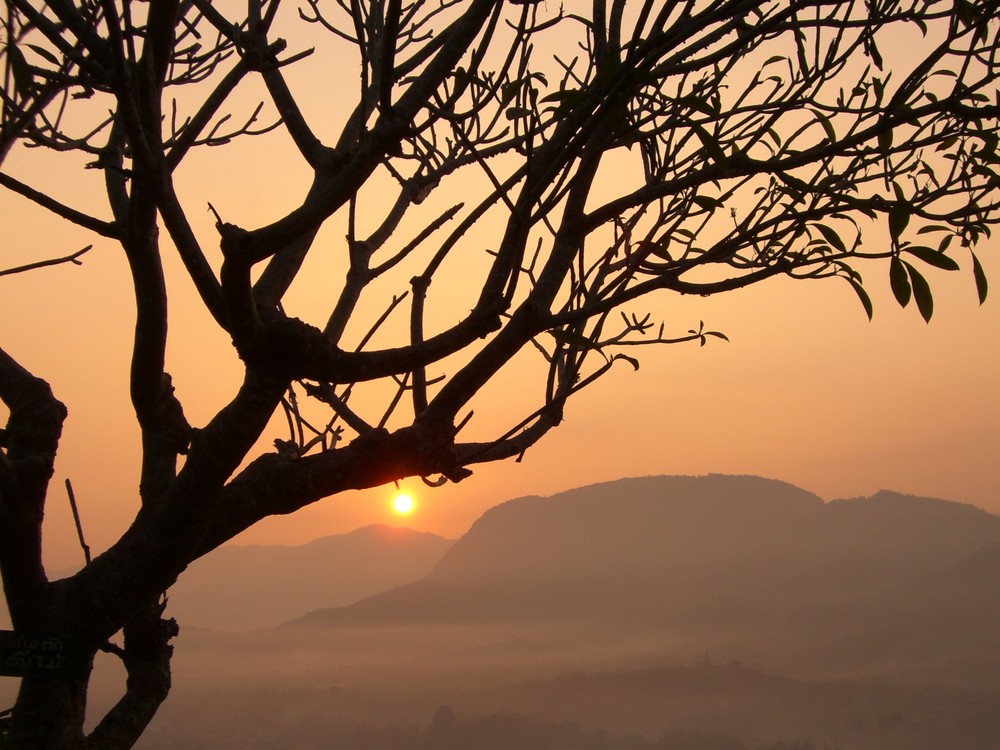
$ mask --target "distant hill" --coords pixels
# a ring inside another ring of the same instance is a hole
[[[881,492],[872,497],[823,503],[820,498],[786,483],[753,477],[711,475],[703,477],[648,477],[597,484],[545,498],[523,497],[489,509],[448,551],[424,580],[371,597],[339,612],[313,613],[310,619],[433,619],[525,618],[586,612],[593,616],[639,614],[654,618],[676,619],[679,606],[709,611],[722,599],[754,599],[757,609],[769,609],[769,599],[810,592],[810,598],[870,595],[920,575],[958,565],[978,550],[1000,541],[1000,518],[968,505]]]
[[[342,606],[319,609],[279,627],[244,634],[182,628],[174,664],[175,689],[159,717],[160,747],[231,747],[430,748],[572,748],[576,750],[940,750],[994,750],[1000,743],[1000,518],[968,505],[892,493],[828,502],[789,484],[753,477],[644,477],[585,487],[555,496],[514,499],[486,512],[465,535],[427,565],[423,577]],[[290,609],[287,587],[304,575],[251,567],[246,548],[232,562],[240,581],[276,575],[263,594],[229,587],[234,595],[213,605],[260,609],[241,615],[243,624]],[[362,576],[354,563],[309,562],[306,591],[334,593],[337,583]],[[118,681],[106,691],[108,704],[121,694]],[[194,569],[189,582],[214,578]]]
[[[382,525],[371,525],[346,534],[328,536],[300,546],[225,546],[191,565],[169,594],[169,614],[182,624],[227,630],[250,630],[274,626],[314,609],[347,605],[374,593],[420,579],[438,563],[453,541],[432,534]]]
[[[592,485],[546,498],[524,497],[489,509],[422,580],[372,596],[351,606],[309,613],[296,624],[325,627],[368,624],[496,624],[500,623],[600,625],[609,639],[628,630],[681,634],[692,643],[741,644],[740,648],[802,653],[822,663],[898,660],[932,651],[943,659],[966,659],[970,648],[1000,656],[1000,553],[1000,517],[968,505],[882,491],[871,497],[829,502],[786,483],[752,477],[710,475],[703,477],[646,477]]]

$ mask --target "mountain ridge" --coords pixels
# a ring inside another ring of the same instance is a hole
[[[864,498],[839,499],[825,503],[819,497],[786,483],[749,476],[707,475],[703,477],[649,477],[624,479],[571,490],[548,497],[528,496],[507,501],[486,511],[444,555],[420,584],[477,584],[534,582],[591,576],[598,580],[607,575],[651,570],[659,578],[680,586],[688,575],[732,574],[735,564],[748,576],[758,567],[773,569],[797,555],[812,554],[813,569],[848,564],[867,571],[873,583],[899,574],[900,570],[958,564],[966,552],[1000,539],[1000,518],[974,506],[886,491]],[[610,491],[632,491],[630,498],[609,498]],[[398,589],[368,598],[383,599],[399,596]],[[689,494],[664,498],[661,493],[681,489]]]
[[[189,626],[228,630],[253,630],[277,625],[297,615],[325,606],[343,606],[396,585],[417,580],[429,571],[454,541],[426,532],[383,524],[371,524],[345,533],[325,536],[301,545],[228,545],[195,562],[170,591],[170,615]]]
[[[282,627],[334,628],[350,626],[550,625],[561,623],[566,632],[591,628],[608,639],[634,637],[636,632],[670,633],[687,643],[719,642],[750,650],[792,648],[821,657],[831,664],[862,642],[867,650],[895,637],[914,659],[923,647],[944,658],[959,658],[962,638],[979,654],[1000,653],[1000,637],[989,631],[1000,616],[1000,604],[982,594],[994,583],[1000,591],[1000,518],[974,506],[886,491],[868,497],[827,501],[787,483],[753,477],[711,475],[704,477],[645,477],[592,485],[545,498],[518,498],[488,510],[422,579],[374,595],[346,607],[313,611]]]

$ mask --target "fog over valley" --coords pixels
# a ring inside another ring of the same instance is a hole
[[[182,748],[372,748],[512,748],[658,750],[878,750],[996,750],[1000,738],[1000,517],[967,505],[882,491],[870,497],[828,501],[788,484],[752,476],[630,478],[543,497],[516,498],[487,511],[458,541],[387,526],[371,526],[299,547],[224,547],[193,566],[171,594],[168,610],[181,624],[170,696],[138,746],[147,750]],[[114,700],[118,686],[102,683],[92,696],[95,717]]]

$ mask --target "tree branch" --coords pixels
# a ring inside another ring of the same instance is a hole
[[[166,601],[164,601],[146,607],[129,620],[123,629],[124,645],[121,655],[127,674],[125,695],[109,711],[86,738],[85,749],[102,750],[128,750],[138,741],[169,692],[171,684],[170,664],[173,648],[168,642],[180,632],[174,619],[162,619]]]
[[[0,173],[0,185],[28,199],[56,215],[104,237],[113,238],[118,238],[118,229],[115,223],[102,220],[76,210],[57,201],[46,194],[36,190],[9,175]]]
[[[10,412],[0,443],[0,456],[3,460],[0,476],[0,571],[11,617],[16,628],[45,633],[44,622],[35,619],[41,615],[39,604],[44,598],[47,582],[42,562],[42,523],[46,495],[67,410],[53,395],[48,384],[27,371],[4,350],[0,349],[0,398]]]
[[[0,269],[0,276],[17,274],[41,268],[70,263],[74,265],[83,265],[79,258],[92,249],[93,245],[88,245],[82,249],[71,254],[63,257],[45,260],[6,269]]]

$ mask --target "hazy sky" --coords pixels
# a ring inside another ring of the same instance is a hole
[[[291,517],[268,520],[239,539],[247,542],[296,543],[370,523],[402,523],[448,536],[458,536],[489,506],[523,494],[545,494],[601,480],[649,474],[751,473],[792,482],[827,499],[871,493],[883,488],[968,502],[1000,514],[1000,261],[994,239],[976,249],[997,289],[984,307],[978,307],[968,259],[957,253],[962,272],[927,271],[938,302],[933,322],[926,326],[914,309],[900,310],[888,290],[887,265],[860,267],[877,306],[872,324],[846,283],[775,280],[719,299],[653,298],[634,308],[666,322],[668,333],[681,333],[703,321],[732,340],[638,351],[642,366],[636,374],[626,364],[568,405],[565,423],[519,462],[481,466],[463,483],[432,490],[415,478],[402,484],[418,501],[414,513],[402,521],[391,512],[392,487],[330,498]],[[126,264],[119,249],[49,216],[16,196],[0,192],[0,268],[64,254],[95,242],[82,267],[65,266],[0,279],[0,341],[22,364],[49,381],[70,410],[46,516],[48,562],[60,569],[81,560],[62,481],[72,478],[90,546],[99,552],[127,526],[137,505],[137,433],[127,395],[128,354],[133,315]],[[211,173],[192,167],[177,178],[191,214],[208,236],[213,218],[203,207],[209,200],[228,218],[256,227],[289,207],[301,193],[302,167],[270,158],[265,180],[242,180],[240,169],[258,172],[267,139],[213,151]],[[168,268],[172,310],[168,367],[191,422],[201,424],[230,396],[240,365],[197,301],[190,284],[173,262]],[[64,173],[45,155],[14,153],[5,168],[105,217],[95,173]],[[500,419],[525,395],[541,394],[544,382],[514,382],[492,393],[483,420]],[[288,303],[291,313],[308,310],[331,267],[318,265]]]

